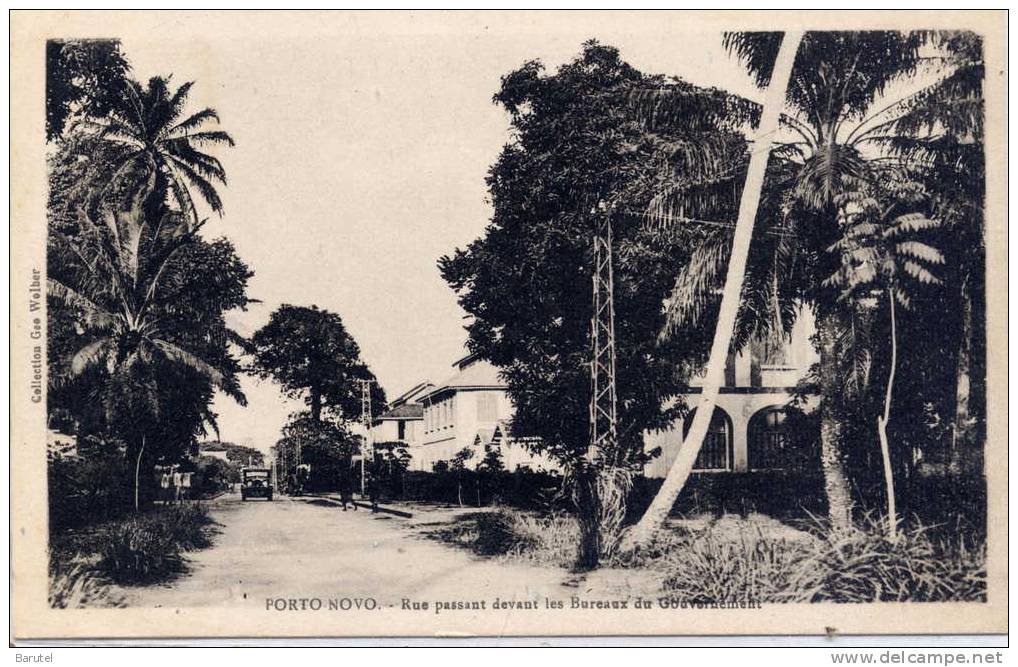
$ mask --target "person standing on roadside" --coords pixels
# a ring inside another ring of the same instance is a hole
[[[175,469],[172,476],[172,483],[174,494],[174,504],[179,504],[181,500],[181,496],[183,484],[183,476],[179,469]]]
[[[356,504],[353,499],[353,469],[347,461],[347,465],[343,466],[340,476],[339,483],[340,496],[343,507],[343,511],[347,511],[347,503],[351,504],[354,511],[358,509]]]

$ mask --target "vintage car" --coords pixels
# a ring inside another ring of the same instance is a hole
[[[273,492],[271,470],[267,468],[245,468],[241,470],[241,492],[242,500],[246,501],[250,497],[263,497],[272,502]]]

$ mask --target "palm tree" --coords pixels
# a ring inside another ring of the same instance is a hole
[[[174,331],[161,327],[161,314],[171,307],[161,295],[174,263],[185,247],[195,242],[202,223],[192,226],[183,222],[179,213],[165,212],[155,221],[145,214],[143,202],[156,177],[151,173],[145,188],[141,188],[126,209],[104,209],[101,223],[94,221],[86,211],[80,211],[80,232],[72,238],[51,231],[51,251],[57,254],[66,279],[48,278],[47,293],[77,313],[79,333],[87,342],[70,355],[65,367],[51,375],[54,384],[70,383],[91,371],[102,375],[101,399],[107,422],[127,423],[133,434],[130,457],[137,456],[140,467],[145,426],[159,416],[159,381],[166,368],[189,372],[219,388],[243,405],[246,401],[235,376],[211,365],[174,340]]]
[[[754,151],[751,157],[742,194],[723,294],[702,392],[692,424],[678,456],[656,497],[636,527],[627,536],[622,548],[628,549],[647,540],[663,523],[687,479],[702,446],[723,380],[725,362],[734,333],[748,254],[770,152],[771,136],[777,129],[785,90],[802,37],[802,32],[789,32],[784,35],[774,65],[774,75],[768,87]]]
[[[97,139],[104,151],[104,158],[96,173],[103,183],[95,199],[101,201],[118,190],[130,197],[137,193],[150,175],[156,175],[155,187],[151,189],[152,203],[147,209],[150,215],[170,197],[192,226],[200,222],[192,190],[216,213],[222,214],[223,204],[214,184],[227,184],[226,173],[219,159],[203,150],[208,146],[235,146],[233,138],[225,131],[206,128],[209,123],[218,124],[219,118],[214,109],[206,108],[184,117],[184,107],[194,82],[186,82],[174,91],[170,88],[170,77],[150,78],[147,88],[134,81],[125,81],[123,95],[104,118],[85,117],[76,124]]]
[[[755,333],[787,333],[804,305],[816,311],[820,360],[821,457],[830,522],[837,528],[851,525],[852,503],[842,447],[842,419],[835,400],[845,391],[844,356],[860,347],[852,339],[851,313],[839,299],[835,287],[823,283],[837,268],[839,260],[829,249],[842,235],[836,198],[843,193],[863,191],[879,181],[881,165],[894,158],[880,151],[889,119],[900,102],[872,111],[890,83],[916,71],[920,60],[919,49],[930,36],[916,33],[878,32],[809,32],[803,38],[787,88],[786,113],[780,118],[784,133],[773,153],[762,193],[760,231],[749,254],[734,339],[737,347]],[[700,321],[714,303],[724,267],[728,265],[732,228],[718,224],[703,240],[679,275],[668,305],[668,320],[663,336],[673,336]],[[780,42],[780,33],[730,33],[724,37],[725,46],[739,58],[762,86],[769,80]],[[696,201],[670,203],[677,212],[696,210]]]
[[[898,341],[896,307],[909,308],[913,284],[930,285],[941,283],[931,270],[931,266],[944,264],[943,255],[934,247],[920,240],[922,232],[937,228],[941,223],[914,209],[923,206],[925,197],[916,183],[907,178],[901,179],[900,174],[886,173],[887,182],[895,187],[884,187],[879,200],[870,193],[847,193],[836,198],[843,234],[828,250],[840,258],[841,265],[824,283],[840,290],[842,299],[850,302],[857,308],[870,308],[886,297],[889,314],[890,365],[884,393],[883,410],[876,420],[884,473],[888,533],[892,540],[897,538],[897,512],[887,427],[890,420],[898,351]]]

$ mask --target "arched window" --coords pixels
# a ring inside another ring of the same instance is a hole
[[[750,420],[748,426],[748,463],[750,469],[779,469],[787,467],[789,460],[789,446],[790,442],[785,424],[786,420],[786,413],[783,407],[770,407],[758,411]]]
[[[693,466],[693,470],[706,471],[730,470],[732,465],[732,423],[726,412],[716,406],[702,447]],[[683,434],[684,441],[688,434],[696,411],[694,409],[685,419]]]

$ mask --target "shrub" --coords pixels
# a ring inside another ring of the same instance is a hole
[[[148,517],[136,517],[113,525],[104,532],[98,569],[116,583],[126,584],[145,583],[164,578],[183,570],[183,563],[179,548],[169,528],[161,522],[155,521]]]
[[[198,503],[192,503],[133,517],[113,524],[100,533],[98,570],[116,583],[129,584],[150,582],[171,576],[183,570],[183,559],[180,552],[204,548],[211,545],[210,527],[213,522],[206,507]]]
[[[110,519],[121,515],[130,509],[133,499],[131,485],[124,481],[132,479],[132,472],[123,455],[122,448],[116,443],[95,442],[90,438],[79,457],[48,456],[48,497],[50,526],[57,529]]]
[[[123,605],[123,598],[111,591],[109,582],[82,564],[78,564],[67,570],[51,574],[48,600],[51,608],[109,607]]]
[[[215,523],[209,514],[207,506],[199,503],[190,503],[173,507],[172,509],[159,513],[163,515],[173,540],[182,550],[187,551],[206,548],[211,546],[211,532],[210,527]]]
[[[473,513],[460,518],[460,522],[448,529],[438,532],[437,536],[464,546],[481,555],[498,556],[544,565],[570,567],[575,560],[579,536],[578,526],[574,518],[559,514],[543,517],[509,509],[500,509],[495,511]]]
[[[406,500],[458,504],[460,488],[464,503],[472,505],[503,505],[525,510],[552,511],[571,506],[561,491],[562,479],[559,475],[519,468],[512,472],[494,470],[486,464],[479,467],[477,471],[465,470],[457,472],[450,469],[447,461],[437,461],[432,472],[413,471],[405,473],[402,498]]]

